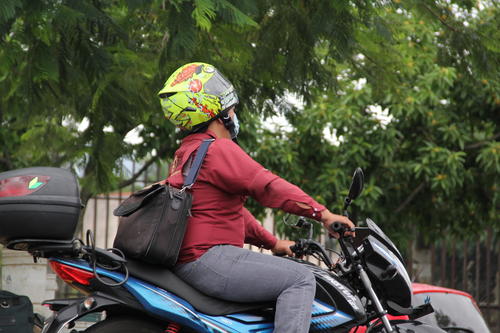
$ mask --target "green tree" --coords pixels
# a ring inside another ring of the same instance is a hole
[[[166,76],[181,64],[195,60],[213,63],[230,76],[237,86],[246,109],[252,108],[272,111],[269,101],[278,100],[287,90],[309,96],[309,86],[332,86],[335,76],[322,68],[322,59],[315,54],[315,44],[328,43],[329,50],[339,59],[353,54],[355,47],[355,25],[373,10],[369,2],[331,3],[320,1],[284,3],[277,1],[254,1],[234,2],[226,0],[179,1],[91,1],[7,0],[0,3],[0,95],[0,114],[2,150],[0,154],[0,170],[36,165],[68,166],[82,171],[82,195],[85,202],[93,193],[106,191],[118,186],[117,167],[123,157],[143,159],[155,148],[158,156],[170,156],[180,135],[163,119],[155,95]],[[123,142],[125,134],[140,124],[144,126],[141,131],[142,144],[133,146]],[[78,132],[77,125],[81,121],[88,121],[88,128]]]
[[[83,199],[128,183],[137,175],[120,175],[118,168],[123,158],[147,160],[147,164],[172,155],[181,136],[163,117],[155,95],[168,74],[185,62],[202,61],[213,63],[233,81],[240,93],[245,130],[240,143],[265,165],[304,188],[323,202],[333,207],[345,193],[353,168],[359,165],[366,169],[368,181],[366,193],[356,204],[402,233],[414,223],[444,229],[467,222],[470,229],[496,222],[498,171],[499,30],[498,7],[493,1],[478,9],[475,1],[362,1],[242,1],[220,0],[173,1],[109,0],[53,1],[5,0],[0,3],[0,171],[35,165],[66,166],[80,171]],[[290,132],[275,131],[264,127],[261,119],[277,113],[284,114],[290,123]],[[305,111],[298,112],[286,107],[285,96],[290,93],[304,99]],[[139,125],[142,143],[133,145],[123,142],[126,134]],[[386,110],[393,121],[381,123],[369,108],[372,104]],[[324,131],[334,132],[340,142],[331,144]],[[78,130],[77,123],[88,121],[87,129]],[[364,78],[367,83],[359,88],[354,83]]]
[[[499,53],[499,36],[493,32],[499,29],[498,7],[492,5],[472,15],[466,8],[454,8],[455,14],[463,9],[462,17],[445,22],[431,20],[426,12],[389,6],[382,8],[378,20],[384,24],[388,35],[380,40],[370,36],[373,32],[365,27],[358,32],[365,42],[365,52],[359,54],[352,62],[334,63],[341,73],[336,91],[316,90],[316,99],[302,110],[284,113],[291,126],[291,131],[264,131],[257,152],[258,159],[273,170],[303,187],[324,203],[340,211],[343,196],[347,193],[350,176],[355,167],[360,166],[365,170],[367,183],[364,194],[355,203],[355,218],[371,216],[393,235],[403,240],[414,237],[415,228],[427,238],[441,237],[447,233],[463,235],[475,235],[489,227],[498,230],[498,191],[500,166],[499,123],[500,96]],[[471,44],[455,44],[460,28],[464,42],[470,39],[464,35],[472,34],[478,40]],[[380,58],[379,48],[384,48],[391,57]],[[325,132],[334,134],[335,143],[326,139]],[[380,80],[386,73],[389,80]]]

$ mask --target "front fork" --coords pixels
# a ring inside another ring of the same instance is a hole
[[[117,299],[98,292],[88,297],[77,299],[72,303],[57,311],[45,321],[42,333],[59,333],[66,325],[79,318],[89,313],[111,306],[120,305],[124,305],[124,303]]]
[[[370,280],[366,272],[360,264],[356,264],[356,269],[366,290],[368,291],[370,298],[376,307],[377,313],[380,317],[387,332],[388,333],[392,333],[394,331],[390,323],[386,312],[382,306],[378,297],[375,292],[373,288]]]
[[[356,271],[369,295],[370,298],[375,305],[377,313],[381,319],[385,328],[387,333],[391,333],[395,332],[392,327],[387,316],[387,312],[385,310],[382,306],[379,299],[374,290],[371,282],[366,272],[363,268],[361,264],[357,263],[353,258],[355,255],[359,256],[359,251],[352,246],[352,238],[350,238],[351,242],[349,243],[344,242],[342,235],[341,229],[333,230],[333,231],[341,233],[341,237],[339,239],[339,243],[343,251],[346,256],[347,265],[352,265]],[[341,265],[341,270],[345,271],[345,269]]]

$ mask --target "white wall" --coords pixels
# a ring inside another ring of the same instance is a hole
[[[51,311],[47,308],[40,304],[45,300],[54,298],[57,286],[56,281],[56,275],[51,272],[45,259],[39,259],[38,263],[34,263],[32,258],[27,252],[2,249],[2,276],[0,289],[9,291],[16,294],[28,296],[33,304],[35,312],[39,313],[45,316],[50,315]]]

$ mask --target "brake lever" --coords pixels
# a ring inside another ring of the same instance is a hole
[[[291,251],[293,252],[295,256],[299,258],[303,257],[306,253],[305,244],[305,240],[303,239],[298,239],[294,245],[290,246]]]

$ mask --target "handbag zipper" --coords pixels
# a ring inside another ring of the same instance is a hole
[[[150,243],[149,241],[148,247],[146,251],[145,256],[148,256],[150,250],[152,245],[156,239],[157,238],[158,230],[160,223],[163,221],[165,212],[167,207],[168,206],[164,204],[163,207],[162,214],[161,214],[159,222],[155,225],[153,237],[152,236]],[[166,189],[164,186],[165,191],[166,193]]]
[[[187,213],[186,220],[184,224],[180,223],[175,223],[174,228],[175,228],[174,232],[171,233],[168,242],[173,245],[174,240],[178,242],[175,242],[180,244],[175,244],[178,249],[175,261],[177,261],[177,259],[183,239],[176,240],[172,238],[174,237],[172,236],[176,234],[178,228],[183,227],[184,227],[185,230],[187,227],[188,220],[187,220],[190,215],[190,208]],[[179,209],[177,215],[177,219],[180,212],[184,211],[184,208],[186,204],[186,200],[182,200],[182,205]]]
[[[154,230],[154,234],[151,240],[148,245],[145,256],[147,257],[152,246],[155,241],[156,241],[158,233],[158,229],[160,225],[160,223],[163,223],[165,213],[168,208],[168,205],[164,205],[163,208],[161,216],[159,221],[155,226]],[[171,244],[173,240],[174,239],[171,239],[175,233],[176,232],[174,232],[170,234],[170,238],[168,239],[168,243]],[[175,226],[173,227],[177,229],[179,226],[178,222],[173,225]],[[179,207],[179,212],[183,211],[185,209],[181,209],[184,207]],[[181,201],[183,202],[183,206],[186,204],[185,201]],[[187,225],[187,220],[186,222],[186,227]],[[189,211],[188,213],[190,213],[190,209]]]

